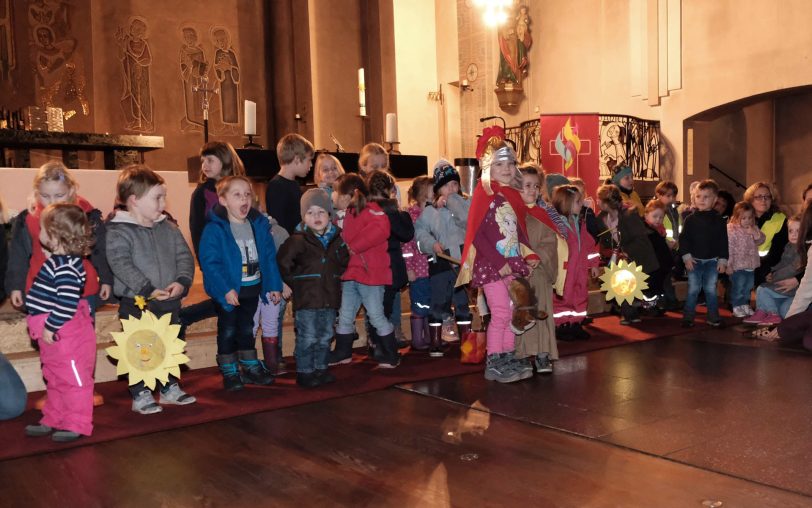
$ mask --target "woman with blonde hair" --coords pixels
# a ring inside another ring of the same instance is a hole
[[[764,282],[772,267],[780,261],[784,248],[788,242],[788,233],[787,216],[781,209],[777,194],[770,183],[763,181],[753,184],[745,190],[743,200],[751,205],[755,212],[756,225],[765,234],[765,241],[759,246],[758,251],[761,260],[760,267],[755,270],[755,287]],[[797,287],[797,279],[794,287],[786,287],[787,291]],[[791,281],[786,284],[792,285]]]

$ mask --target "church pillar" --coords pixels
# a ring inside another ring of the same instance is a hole
[[[774,104],[772,100],[767,100],[743,108],[746,125],[746,181],[747,185],[760,181],[774,182],[775,142],[774,117]]]

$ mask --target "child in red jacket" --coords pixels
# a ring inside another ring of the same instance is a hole
[[[355,319],[360,306],[364,306],[371,325],[375,330],[374,339],[381,352],[379,356],[379,366],[385,368],[396,368],[400,361],[393,326],[385,316],[383,304],[385,286],[393,283],[388,250],[388,239],[390,235],[390,221],[377,203],[366,201],[369,194],[366,184],[359,178],[341,178],[334,190],[334,199],[348,203],[343,225],[342,237],[350,251],[350,258],[348,266],[342,277],[342,292],[338,323],[336,330],[336,346],[330,358],[330,365],[350,363],[352,354],[352,346],[355,336]]]

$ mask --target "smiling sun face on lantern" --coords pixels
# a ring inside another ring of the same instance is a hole
[[[177,337],[181,326],[170,324],[171,314],[165,314],[159,318],[145,310],[140,319],[133,318],[121,319],[123,331],[111,333],[117,345],[107,348],[107,353],[117,361],[117,375],[129,374],[129,385],[134,385],[142,381],[152,390],[155,386],[157,380],[167,384],[169,374],[180,377],[180,364],[188,362],[189,358],[183,352],[186,343]]]
[[[635,262],[627,263],[624,259],[616,264],[611,264],[600,278],[603,283],[601,287],[601,291],[606,291],[606,302],[615,299],[619,305],[625,301],[630,304],[636,299],[644,299],[642,291],[649,288],[646,280],[649,276],[642,271],[642,266],[637,266]]]

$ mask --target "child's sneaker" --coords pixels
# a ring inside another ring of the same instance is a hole
[[[486,360],[485,380],[496,381],[502,383],[510,383],[520,380],[519,374],[516,370],[511,368],[509,364],[508,359],[505,354],[497,354],[499,353],[489,355]]]
[[[195,403],[197,398],[185,392],[180,388],[178,383],[174,383],[164,390],[161,391],[159,401],[161,404],[184,405]]]
[[[746,324],[758,324],[762,322],[768,315],[768,313],[758,308],[751,316],[744,318],[742,322]]]
[[[51,436],[52,441],[65,443],[74,441],[80,438],[81,434],[74,432],[66,430],[56,430]]]
[[[694,327],[694,323],[693,320],[683,319],[681,324],[682,328],[692,328]]]
[[[164,409],[156,403],[152,393],[150,390],[143,390],[137,394],[132,403],[132,411],[145,415],[159,413]]]
[[[744,318],[749,316],[749,315],[745,309],[745,306],[741,305],[743,306],[737,306],[733,308],[733,316],[737,318]]]
[[[712,327],[717,328],[724,328],[725,324],[723,320],[719,319],[718,320],[712,321],[711,320],[707,321],[707,324]]]
[[[536,356],[536,369],[538,373],[553,373],[553,365],[548,353],[543,353]]]
[[[27,425],[25,428],[25,432],[26,436],[33,437],[43,437],[51,434],[55,430],[51,427],[43,424],[39,424],[37,425]]]
[[[744,310],[747,314],[747,316],[751,316],[756,312],[748,305],[744,305],[743,308]]]
[[[307,388],[315,388],[321,385],[321,381],[315,372],[306,373],[302,372],[297,372],[296,379],[296,384],[302,387]]]
[[[782,319],[778,314],[768,313],[766,317],[757,325],[762,326],[774,326],[780,324],[782,321]]]
[[[515,352],[504,353],[507,355],[507,367],[517,372],[519,376],[519,380],[527,379],[533,376],[533,366],[529,358],[529,357],[519,359],[515,358]]]
[[[321,384],[327,384],[332,383],[336,381],[336,377],[326,369],[322,370],[316,370],[315,372],[316,376]]]

